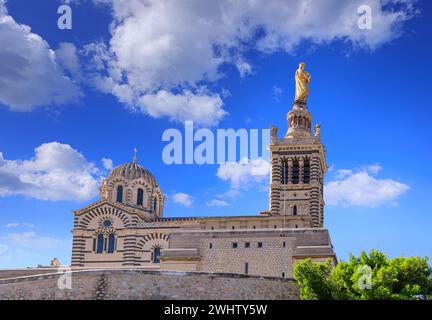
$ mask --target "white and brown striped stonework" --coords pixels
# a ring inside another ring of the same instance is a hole
[[[323,228],[324,216],[323,181],[327,169],[324,146],[321,142],[320,132],[316,128],[314,138],[311,134],[312,117],[305,103],[296,101],[293,105],[293,109],[287,114],[288,126],[288,131],[284,137],[280,139],[276,138],[277,131],[274,127],[270,147],[270,153],[271,173],[270,180],[269,213],[273,215],[281,215],[291,218],[296,215],[310,217],[310,224],[306,227]]]
[[[179,218],[163,218],[164,196],[153,175],[146,169],[134,161],[115,168],[103,183],[100,190],[100,200],[80,210],[75,211],[73,236],[72,267],[76,269],[95,268],[140,268],[145,270],[186,271],[252,275],[276,277],[292,277],[293,264],[299,259],[310,258],[320,261],[330,257],[336,264],[336,259],[328,231],[323,228],[323,180],[326,169],[324,150],[318,128],[313,138],[310,131],[312,118],[304,103],[296,102],[287,116],[289,127],[287,134],[281,139],[277,138],[277,129],[272,127],[270,150],[271,162],[269,210],[256,215],[246,216]]]

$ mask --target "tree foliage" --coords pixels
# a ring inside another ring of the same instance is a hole
[[[432,269],[428,263],[428,258],[414,257],[399,257],[389,260],[385,254],[373,249],[368,255],[364,251],[357,257],[350,255],[349,261],[341,261],[333,268],[330,258],[324,263],[313,262],[309,259],[296,263],[294,269],[294,276],[300,287],[301,299],[340,300],[405,299],[432,299]]]

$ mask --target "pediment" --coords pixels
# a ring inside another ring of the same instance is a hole
[[[151,218],[150,214],[143,210],[129,206],[118,203],[114,203],[105,199],[94,202],[78,210],[72,211],[76,216],[80,216],[84,214],[88,213],[92,211],[100,211],[100,210],[104,211],[103,208],[109,208],[109,211],[113,210],[114,211],[121,211],[131,215],[135,215],[147,221],[152,219]]]

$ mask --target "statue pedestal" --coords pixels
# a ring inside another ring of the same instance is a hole
[[[288,130],[285,136],[286,139],[299,138],[311,138],[311,130],[312,118],[311,113],[307,109],[307,105],[305,100],[301,100],[294,101],[292,110],[289,111],[287,115],[288,126]]]
[[[295,109],[302,109],[307,110],[307,102],[304,100],[298,99],[294,101],[292,106],[294,110]]]

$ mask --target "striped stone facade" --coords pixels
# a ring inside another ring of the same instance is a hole
[[[146,270],[185,271],[240,274],[285,278],[291,277],[295,261],[307,258],[319,261],[329,258],[336,264],[336,259],[328,231],[323,228],[324,218],[323,181],[326,168],[325,154],[318,127],[313,137],[310,132],[312,117],[304,104],[295,104],[287,116],[289,127],[287,134],[282,138],[277,138],[277,129],[272,126],[270,149],[270,180],[269,209],[258,214],[249,216],[163,218],[164,196],[153,175],[134,161],[115,168],[103,183],[100,190],[100,200],[75,212],[73,235],[72,267],[77,269],[90,268],[141,268]]]
[[[312,137],[310,127],[312,119],[310,112],[306,108],[306,104],[298,104],[294,103],[293,108],[287,115],[289,129],[286,135],[279,140],[276,136],[277,130],[273,130],[273,135],[270,146],[270,155],[271,173],[270,180],[269,213],[273,215],[282,215],[292,217],[301,213],[311,217],[311,223],[308,227],[323,228],[324,218],[324,206],[323,189],[324,175],[327,169],[324,146],[321,142],[320,129],[316,126],[314,138]]]

